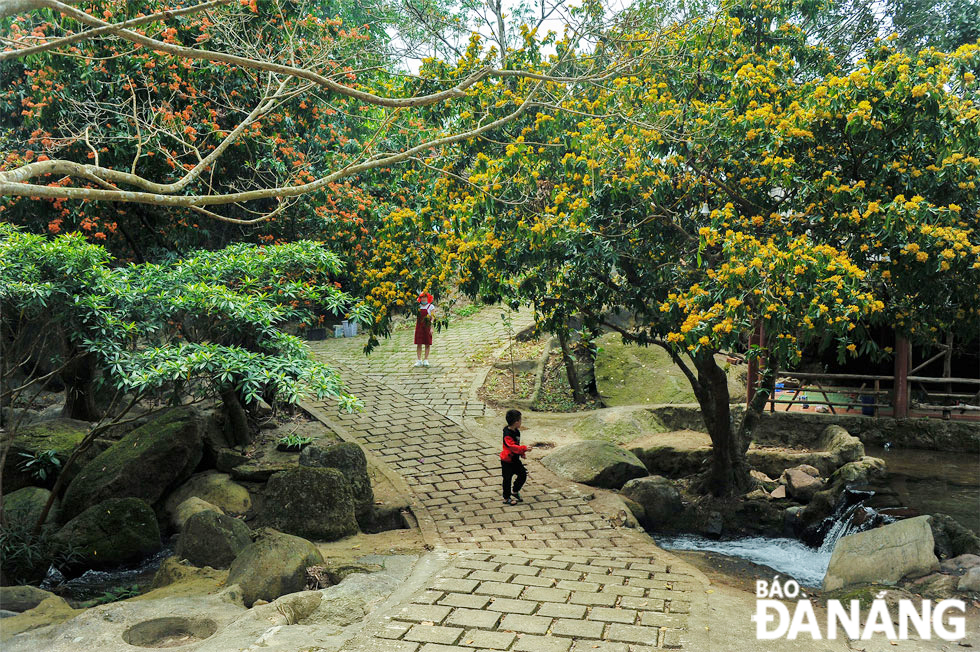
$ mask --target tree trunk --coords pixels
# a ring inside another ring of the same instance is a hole
[[[563,360],[569,384],[573,394],[573,400],[577,403],[581,404],[586,402],[587,398],[581,386],[575,364],[575,360],[568,341],[568,336],[567,332],[560,330],[557,335],[559,340]]]
[[[741,441],[742,427],[736,432],[731,416],[727,375],[716,363],[711,353],[703,353],[696,356],[694,361],[698,374],[699,388],[695,388],[697,397],[712,444],[711,466],[701,483],[702,489],[716,496],[722,497],[738,495],[750,488],[749,469],[745,454],[748,442]]]
[[[225,432],[229,443],[236,446],[243,446],[251,443],[251,432],[248,422],[247,415],[237,393],[233,388],[222,390],[221,395],[225,417]]]
[[[94,355],[90,353],[75,354],[61,373],[62,378],[65,383],[65,405],[62,413],[62,417],[87,421],[99,421],[100,414],[95,402],[94,383],[96,379],[96,360]]]

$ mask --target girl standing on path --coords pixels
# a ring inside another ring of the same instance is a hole
[[[432,341],[432,335],[431,316],[435,309],[432,295],[428,293],[421,293],[418,298],[419,307],[416,326],[414,336],[414,342],[417,347],[417,360],[414,366],[418,367],[422,366],[427,367],[429,366],[428,358]],[[422,350],[423,344],[425,348],[423,359]]]

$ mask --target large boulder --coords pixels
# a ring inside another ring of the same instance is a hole
[[[647,476],[648,471],[641,461],[632,453],[611,443],[602,441],[583,441],[560,447],[542,459],[542,463],[553,472],[564,478],[592,486],[614,489],[618,489],[631,479]]]
[[[15,524],[26,527],[32,527],[38,520],[51,495],[49,490],[38,487],[25,487],[3,496],[3,516],[7,524]],[[45,522],[50,523],[54,521],[59,507],[59,502],[55,500]]]
[[[263,520],[278,530],[313,540],[331,541],[355,534],[358,530],[351,489],[344,475],[338,469],[302,466],[273,475],[266,484],[266,496]]]
[[[366,456],[359,445],[349,442],[330,445],[313,444],[307,447],[299,454],[299,465],[320,468],[334,468],[340,471],[347,480],[351,490],[355,508],[355,514],[359,524],[365,527],[371,520],[374,497],[368,473]]]
[[[679,492],[671,481],[661,476],[649,476],[630,480],[622,488],[620,493],[628,500],[627,504],[636,517],[647,530],[657,530],[662,529],[668,524],[679,516],[683,509]],[[638,513],[634,505],[639,505],[643,510]]]
[[[230,475],[214,471],[207,471],[192,476],[171,494],[167,498],[164,504],[166,513],[173,518],[179,506],[193,496],[219,508],[224,513],[234,515],[244,515],[252,506],[251,498],[247,490],[241,485],[232,480]]]
[[[907,576],[918,577],[939,569],[939,562],[933,551],[934,542],[928,516],[920,516],[890,524],[883,527],[843,537],[835,545],[824,581],[823,588],[828,591],[856,584],[875,583],[892,585]]]
[[[44,600],[55,595],[52,593],[30,585],[25,585],[21,586],[4,586],[0,587],[0,608],[8,611],[17,612],[23,612],[35,608]]]
[[[306,568],[324,563],[322,555],[309,540],[267,529],[262,531],[256,541],[244,549],[232,563],[227,582],[228,586],[236,584],[241,588],[244,604],[250,608],[257,599],[272,601],[282,595],[303,591],[306,583]]]
[[[80,564],[95,567],[112,566],[138,560],[161,549],[160,532],[154,512],[146,502],[137,498],[130,497],[109,499],[85,510],[67,523],[54,536],[55,543],[73,547],[78,555]]]
[[[961,524],[949,515],[938,513],[933,515],[930,522],[936,547],[935,548],[936,555],[941,559],[946,559],[966,555],[980,555],[980,538],[972,531]]]
[[[57,474],[51,474],[43,481],[33,477],[31,472],[21,469],[27,455],[32,457],[50,450],[54,450],[62,467],[74,450],[91,429],[92,424],[84,421],[58,418],[46,421],[33,423],[19,428],[10,445],[3,467],[2,488],[4,493],[12,492],[23,487],[38,484],[43,484],[49,487],[53,485]]]
[[[153,505],[188,478],[201,460],[202,446],[200,420],[192,409],[175,408],[131,432],[83,467],[68,487],[62,501],[62,520],[72,518],[85,509],[108,498],[135,497]]]
[[[188,518],[180,535],[176,555],[199,567],[208,566],[217,569],[228,568],[240,552],[252,543],[251,530],[241,520],[213,511],[208,510],[199,512]]]
[[[183,530],[186,522],[191,516],[204,511],[212,511],[221,514],[225,513],[220,508],[205,501],[199,498],[192,496],[178,505],[171,515],[170,522],[174,529],[179,531]]]

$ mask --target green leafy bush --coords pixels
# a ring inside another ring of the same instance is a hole
[[[338,398],[343,409],[355,409],[358,401],[344,392],[337,371],[310,358],[301,340],[282,331],[286,323],[309,321],[317,310],[341,313],[360,323],[370,322],[370,313],[332,281],[341,270],[338,258],[318,243],[305,241],[273,246],[234,245],[215,252],[195,252],[169,263],[119,265],[99,246],[87,243],[81,235],[69,234],[51,238],[24,232],[7,224],[0,224],[0,312],[17,317],[3,320],[4,336],[13,340],[21,330],[42,328],[56,332],[63,345],[59,362],[71,371],[64,374],[69,416],[92,420],[92,398],[97,389],[131,397],[151,397],[173,403],[234,392],[242,403],[294,404],[304,395]]]

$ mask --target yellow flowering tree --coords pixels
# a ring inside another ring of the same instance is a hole
[[[728,12],[675,25],[661,32],[620,34],[620,42],[658,50],[641,68],[601,85],[576,88],[494,136],[511,145],[491,153],[482,139],[446,153],[446,161],[467,162],[435,183],[428,210],[441,212],[452,225],[466,225],[455,251],[465,289],[488,298],[534,302],[545,327],[554,328],[575,313],[590,327],[614,329],[627,341],[666,349],[691,382],[713,444],[713,461],[702,486],[716,495],[732,495],[750,487],[744,453],[768,392],[760,389],[740,423],[733,420],[726,375],[716,356],[721,351],[742,350],[792,364],[809,342],[835,348],[841,357],[879,351],[867,330],[876,323],[893,323],[910,336],[927,338],[957,322],[975,328],[980,304],[980,241],[977,226],[980,137],[975,75],[980,64],[976,46],[963,46],[954,53],[901,54],[884,41],[846,70],[790,21],[791,3],[736,4]],[[760,323],[769,334],[766,349],[746,348],[747,335]]]

